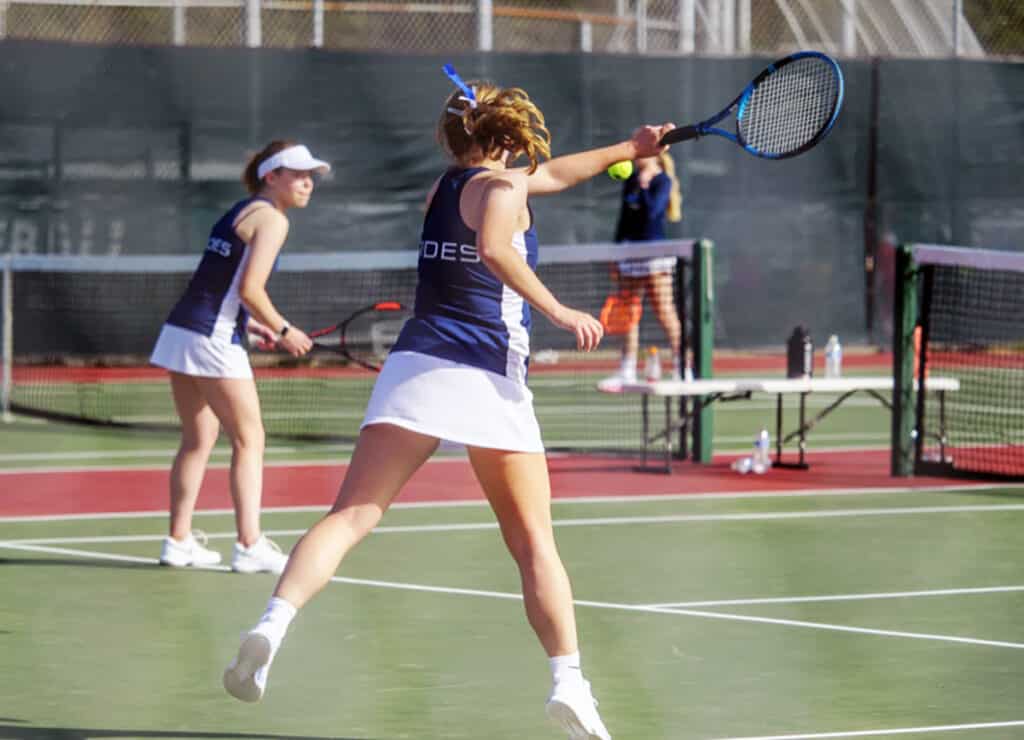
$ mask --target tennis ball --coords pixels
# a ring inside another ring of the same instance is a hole
[[[614,180],[623,181],[629,178],[633,172],[633,165],[632,161],[627,160],[615,163],[607,168],[607,174]]]

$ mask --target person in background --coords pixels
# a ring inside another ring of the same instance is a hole
[[[620,211],[615,236],[615,242],[643,242],[666,239],[665,221],[678,222],[682,219],[680,186],[674,162],[668,150],[652,156],[635,159],[632,175],[623,183]],[[681,356],[682,330],[675,305],[673,289],[675,258],[659,258],[623,260],[611,268],[619,289],[639,297],[645,296],[666,334],[672,355],[671,379],[683,378],[686,359]],[[626,332],[621,350],[619,372],[599,382],[601,390],[617,391],[623,383],[636,382],[639,347],[639,325],[635,324]]]
[[[270,300],[265,287],[289,231],[288,209],[306,207],[314,189],[313,173],[326,173],[331,166],[313,156],[305,146],[291,141],[273,141],[247,163],[242,178],[250,196],[234,204],[213,226],[202,257],[186,289],[163,326],[149,361],[168,370],[175,408],[181,423],[181,441],[170,472],[170,530],[162,545],[160,563],[173,567],[217,565],[222,557],[193,534],[192,519],[204,473],[222,425],[231,440],[230,488],[238,533],[230,565],[235,572],[282,572],[287,558],[260,530],[260,517],[265,436],[256,386],[243,340],[247,333],[299,357],[309,351],[313,343],[300,329],[289,324]]]

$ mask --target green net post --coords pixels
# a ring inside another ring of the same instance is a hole
[[[3,256],[0,260],[2,267],[2,278],[0,278],[0,341],[2,345],[0,352],[0,421],[9,422],[13,419],[10,412],[10,406],[13,382],[12,372],[13,360],[13,289],[12,258],[10,254]]]
[[[695,246],[693,280],[694,312],[694,377],[700,379],[710,379],[712,375],[714,290],[713,272],[713,243],[709,240],[701,240]],[[695,462],[710,463],[712,458],[713,419],[711,407],[700,397],[695,397],[693,413],[693,458]]]
[[[918,321],[918,298],[917,283],[918,269],[914,261],[912,244],[901,244],[896,251],[893,346],[893,399],[891,441],[891,475],[904,477],[913,475],[914,431],[914,389],[915,332]]]

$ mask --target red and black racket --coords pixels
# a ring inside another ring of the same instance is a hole
[[[411,311],[402,302],[389,300],[376,302],[358,309],[341,322],[307,333],[314,342],[314,349],[339,354],[356,364],[373,371],[379,371],[406,320],[411,316]]]

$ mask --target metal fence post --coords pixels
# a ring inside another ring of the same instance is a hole
[[[477,46],[479,51],[491,51],[493,48],[493,7],[492,0],[477,0]]]
[[[695,0],[680,0],[678,11],[678,20],[679,32],[678,51],[683,54],[692,54],[695,50],[696,12]]]
[[[580,51],[584,53],[591,53],[593,50],[593,32],[592,23],[588,20],[581,20],[579,29]]]
[[[637,53],[643,54],[647,52],[647,0],[636,0],[635,12],[636,28],[636,37],[635,41]]]
[[[182,46],[187,43],[186,26],[186,16],[184,0],[174,0],[173,8],[172,31],[172,43],[176,46]]]
[[[260,4],[260,0],[245,0],[245,37],[244,41],[246,46],[252,48],[260,47],[262,44],[262,37]]]
[[[313,0],[313,48],[322,48],[324,44],[324,0]]]

